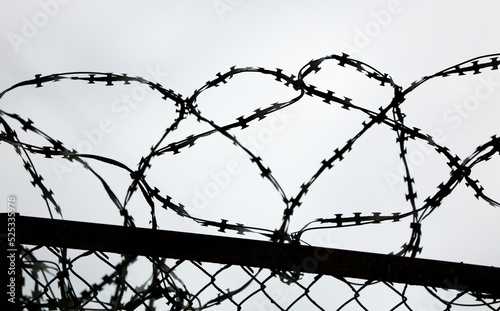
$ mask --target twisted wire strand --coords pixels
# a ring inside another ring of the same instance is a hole
[[[431,135],[422,132],[419,128],[406,126],[401,106],[412,91],[429,80],[456,75],[479,74],[486,70],[498,70],[500,54],[490,54],[474,58],[452,66],[414,82],[406,89],[396,84],[390,76],[365,63],[343,54],[328,56],[310,61],[301,68],[296,76],[284,74],[282,69],[269,69],[258,67],[232,67],[224,73],[219,73],[187,98],[161,85],[140,77],[133,77],[123,74],[96,72],[70,72],[45,75],[38,74],[32,79],[20,82],[1,92],[0,97],[19,88],[31,86],[40,87],[65,80],[80,81],[89,84],[104,84],[111,87],[118,84],[128,85],[137,83],[146,85],[166,101],[171,101],[176,108],[174,121],[165,129],[162,136],[140,160],[135,170],[115,159],[95,154],[85,154],[66,148],[62,142],[50,136],[34,125],[34,121],[0,109],[0,141],[12,146],[32,179],[31,183],[40,190],[51,219],[55,213],[63,217],[61,206],[57,203],[54,193],[45,183],[32,160],[32,155],[42,155],[46,158],[59,157],[80,164],[97,178],[111,201],[117,208],[125,226],[134,227],[135,223],[127,208],[133,196],[139,192],[150,207],[152,229],[157,229],[156,210],[158,205],[198,224],[217,228],[220,232],[233,231],[239,234],[257,233],[279,243],[287,242],[306,243],[301,237],[304,233],[314,230],[351,227],[386,222],[396,222],[411,217],[411,237],[395,255],[416,257],[421,251],[421,224],[454,190],[462,182],[472,189],[476,198],[481,199],[497,208],[500,204],[488,195],[478,180],[470,177],[476,164],[489,161],[500,149],[500,138],[496,136],[476,148],[474,152],[463,160],[446,147],[437,143]],[[217,221],[190,215],[181,202],[175,202],[175,194],[164,193],[146,180],[146,173],[152,166],[152,159],[169,154],[178,154],[193,146],[200,140],[213,135],[222,135],[243,151],[260,172],[262,178],[271,184],[281,197],[284,204],[282,222],[275,228],[261,228],[225,220]],[[394,132],[405,174],[403,178],[407,191],[405,197],[411,207],[411,211],[401,211],[386,215],[376,212],[369,215],[355,212],[352,217],[336,213],[334,218],[328,217],[315,219],[296,232],[289,232],[289,225],[295,210],[300,207],[307,193],[320,177],[344,159],[364,134],[377,125],[383,125]],[[301,100],[305,95],[319,99],[328,104],[365,114],[367,119],[361,123],[362,128],[343,145],[332,152],[329,157],[321,161],[317,170],[300,188],[294,196],[288,196],[263,159],[247,147],[230,131],[245,128]],[[203,115],[196,101],[203,92],[227,83],[236,76],[251,73],[273,77],[279,83],[296,91],[297,95],[291,99],[271,104],[267,107],[255,109],[251,115],[239,117],[227,124],[218,124]],[[370,79],[377,81],[381,87],[392,87],[393,96],[390,102],[374,111],[355,104],[351,98],[336,95],[335,91],[328,89],[322,90],[307,82],[307,78],[322,70],[322,65],[327,62],[335,62],[337,66],[353,69]],[[435,193],[425,199],[421,206],[417,206],[415,182],[410,170],[407,153],[407,143],[411,140],[425,142],[444,158],[450,170],[450,177],[438,185]],[[191,296],[185,286],[168,273],[169,268],[155,258],[148,259],[156,268],[157,275],[151,279],[155,283],[139,293],[125,282],[117,286],[116,299],[129,287],[136,295],[130,302],[137,301],[149,308],[144,302],[155,295],[154,291],[161,283],[166,283],[176,295],[169,297],[170,304],[185,308],[186,300],[190,308],[201,310],[227,300],[248,286],[258,273],[251,277],[248,283],[228,294],[219,288],[220,296],[196,308],[192,307],[200,293]],[[108,182],[87,161],[93,160],[119,168],[130,175],[130,184],[122,202],[113,191]],[[199,122],[208,124],[211,129],[165,145],[166,138],[178,129],[180,123],[189,117],[195,117]],[[49,144],[44,146],[31,144],[21,140],[12,123],[20,125],[22,130],[43,138]],[[296,283],[302,276],[287,272],[275,272],[283,280]],[[113,267],[125,275],[131,262],[130,258],[125,258],[119,267]],[[60,259],[64,274],[71,270],[71,263],[63,255]],[[357,297],[363,288],[355,290],[352,284],[346,281],[356,294],[350,301],[356,301],[363,308]],[[91,288],[103,288],[112,278],[108,278],[100,284],[87,285]],[[67,286],[70,290],[72,285],[60,276],[61,287]],[[85,293],[86,299],[95,299],[95,289],[93,294]],[[402,297],[401,305],[406,305],[405,295],[398,292]],[[70,300],[78,300],[75,293],[71,291]],[[306,298],[312,300],[306,293],[296,301]],[[48,288],[41,294],[48,294]],[[75,275],[84,282],[84,278]],[[453,305],[453,301],[446,303]]]

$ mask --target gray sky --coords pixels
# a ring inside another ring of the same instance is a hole
[[[413,81],[474,57],[500,52],[499,1],[364,1],[348,2],[320,1],[272,1],[219,0],[174,2],[158,1],[139,2],[127,1],[42,1],[36,2],[1,2],[0,7],[1,40],[0,90],[39,74],[79,71],[113,72],[145,77],[187,97],[218,73],[227,71],[231,66],[279,68],[288,74],[294,74],[311,59],[345,52],[389,75],[404,89]],[[139,85],[111,87],[66,80],[39,88],[25,87],[11,92],[0,100],[1,109],[32,119],[35,125],[72,148],[87,148],[89,152],[114,157],[133,168],[174,118],[175,108],[155,93]],[[150,183],[186,206],[188,211],[200,217],[274,229],[279,226],[284,204],[270,183],[259,176],[259,170],[225,138],[211,137],[178,155],[168,154],[155,160],[147,177]],[[408,211],[395,136],[389,129],[380,126],[371,130],[335,168],[321,176],[304,198],[291,223],[292,232],[316,218],[344,214],[381,212],[385,214]],[[320,100],[307,97],[282,114],[272,115],[245,131],[233,132],[259,154],[283,187],[288,197],[294,196],[331,153],[359,130],[365,115],[328,106]],[[431,80],[410,94],[403,106],[407,124],[432,135],[463,159],[499,131],[497,116],[500,109],[500,75],[493,70],[480,74]],[[500,252],[496,246],[500,211],[475,198],[471,189],[462,184],[446,199],[441,207],[424,221],[421,257],[499,266]],[[62,160],[49,160],[34,156],[40,173],[62,207],[65,219],[111,223],[121,223],[119,215],[96,180],[85,171]],[[228,122],[242,115],[248,116],[254,109],[291,98],[296,93],[269,78],[249,74],[233,79],[227,84],[202,94],[198,100],[200,111],[218,123]],[[303,236],[311,244],[384,253],[398,250],[410,237],[409,221],[399,223],[364,226],[359,228],[314,231]],[[310,79],[312,83],[356,100],[359,104],[374,110],[389,103],[392,90],[332,64]],[[21,214],[48,217],[47,209],[12,148],[2,143],[0,150],[2,155],[0,189],[1,198],[15,193]],[[419,202],[435,193],[437,185],[448,178],[449,170],[444,159],[423,144],[409,144]],[[472,173],[494,199],[500,188],[495,172],[500,168],[498,157],[477,167]],[[158,210],[160,228],[217,234],[216,229],[199,227],[169,211]],[[122,200],[127,186],[127,174],[96,163]],[[144,200],[136,196],[129,209],[140,226],[148,226],[149,210]],[[208,127],[188,118],[168,142],[201,132]],[[38,138],[26,135],[28,141],[39,142]]]

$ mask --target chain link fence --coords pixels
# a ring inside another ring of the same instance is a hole
[[[107,253],[45,247],[34,247],[22,249],[23,289],[20,303],[29,310],[243,310],[464,310],[468,307],[480,307],[485,310],[498,310],[500,302],[493,298],[482,297],[464,290],[455,289],[461,284],[448,283],[452,289],[439,289],[428,287],[330,276],[311,273],[290,276],[278,271],[241,266],[206,263],[193,261],[135,256],[123,256]]]

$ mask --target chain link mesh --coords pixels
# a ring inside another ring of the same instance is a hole
[[[477,296],[459,289],[461,285],[449,283],[452,289],[447,290],[401,284],[328,276],[311,273],[302,274],[297,278],[284,278],[282,272],[241,266],[204,263],[194,261],[136,256],[122,256],[116,254],[45,247],[25,247],[22,252],[23,288],[21,303],[29,310],[136,310],[345,310],[462,310],[467,307],[480,307],[485,310],[500,310],[500,301]]]

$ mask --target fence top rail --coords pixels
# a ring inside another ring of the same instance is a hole
[[[493,295],[500,298],[500,268],[442,261],[319,247],[207,235],[171,231],[134,228],[112,225],[21,216],[16,213],[16,243],[21,244],[51,246],[125,254],[159,257],[274,269],[280,271],[287,271],[311,273],[399,283],[449,289],[454,289]],[[4,239],[7,235],[7,213],[0,213],[0,219],[3,224],[0,234]]]

